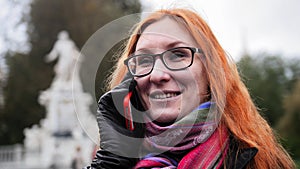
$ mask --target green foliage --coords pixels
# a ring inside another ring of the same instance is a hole
[[[278,127],[279,131],[284,138],[287,138],[284,141],[286,145],[291,151],[293,156],[300,158],[300,151],[299,147],[300,143],[300,139],[299,135],[300,131],[300,125],[297,125],[300,119],[300,78],[294,86],[291,92],[284,97],[283,104],[285,110],[285,114],[284,115],[279,122]]]
[[[39,119],[44,116],[44,112],[42,107],[36,103],[38,95],[37,87],[45,85],[46,79],[41,78],[38,73],[28,72],[36,66],[31,61],[26,55],[18,54],[13,55],[15,56],[7,56],[7,63],[10,67],[10,73],[7,80],[7,83],[4,89],[5,102],[3,110],[0,114],[1,119],[0,134],[0,144],[16,143],[21,141],[23,138],[23,134],[21,129],[32,125],[39,121]],[[36,81],[39,78],[41,82]],[[45,78],[47,75],[45,73]]]
[[[268,120],[273,128],[278,131],[284,145],[291,153],[294,159],[300,159],[300,149],[298,148],[300,144],[300,135],[299,137],[300,128],[297,124],[300,119],[300,58],[288,58],[284,59],[278,56],[261,55],[256,57],[245,56],[238,62],[238,66],[240,73],[243,78],[246,85],[249,89],[250,93],[256,104],[261,110],[262,115]]]
[[[262,113],[273,127],[282,115],[283,115],[284,111],[281,103],[284,95],[287,89],[288,80],[286,76],[286,65],[282,58],[275,56],[258,56],[254,58],[249,56],[245,56],[238,62],[238,66],[241,74],[242,75],[247,87],[249,88],[251,95],[257,105],[261,110]]]
[[[67,30],[78,47],[81,48],[91,35],[105,24],[111,21],[127,14],[139,12],[140,6],[137,0],[122,0],[124,1],[114,0],[109,1],[103,0],[70,0],[66,1],[60,0],[32,0],[30,16],[23,18],[23,21],[29,22],[30,28],[28,32],[30,41],[32,48],[28,54],[7,54],[6,60],[9,68],[9,72],[7,82],[4,91],[5,104],[0,113],[0,144],[10,144],[21,143],[24,137],[23,133],[23,129],[39,123],[40,119],[45,116],[45,109],[37,103],[39,92],[48,88],[54,75],[53,68],[54,63],[45,63],[44,56],[49,53],[53,45],[57,38],[57,34],[62,30]],[[104,78],[100,79],[98,83],[102,83]],[[83,72],[83,75],[88,72]]]

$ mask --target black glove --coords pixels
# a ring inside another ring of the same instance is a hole
[[[136,82],[132,78],[127,76],[124,81],[116,87],[110,91],[104,94],[100,99],[98,103],[99,108],[97,112],[97,120],[99,128],[100,136],[100,149],[97,153],[96,156],[91,165],[91,168],[130,168],[134,166],[139,156],[139,152],[142,142],[142,137],[144,136],[143,113],[144,110],[135,89]],[[126,119],[125,116],[123,107],[125,96],[129,97],[128,93],[131,93],[130,101],[132,105],[130,114],[132,115],[131,119]],[[131,121],[134,128],[130,128]]]

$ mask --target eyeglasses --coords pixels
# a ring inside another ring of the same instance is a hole
[[[177,47],[164,51],[163,53],[157,54],[134,54],[132,55],[124,61],[124,63],[128,68],[129,72],[134,76],[138,77],[142,77],[150,74],[154,68],[155,60],[156,57],[159,56],[163,63],[169,70],[176,71],[185,69],[189,67],[193,64],[194,54],[197,53],[202,53],[202,50],[198,48],[190,47]]]

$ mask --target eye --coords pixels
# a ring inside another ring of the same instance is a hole
[[[141,67],[147,67],[152,66],[153,62],[153,58],[150,56],[144,55],[140,55],[142,56],[137,56],[136,61],[137,59],[137,65]]]
[[[190,56],[190,52],[188,50],[182,49],[177,49],[179,50],[170,51],[167,55],[167,60],[174,62],[177,62],[185,60],[189,58]]]

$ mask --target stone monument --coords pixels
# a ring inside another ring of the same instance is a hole
[[[47,90],[41,91],[38,102],[42,105],[46,107],[46,118],[41,121],[40,126],[34,126],[31,128],[24,130],[25,138],[24,142],[25,150],[25,157],[26,165],[33,168],[70,168],[73,159],[75,158],[78,148],[80,148],[82,157],[83,164],[86,165],[91,162],[93,150],[96,145],[88,135],[86,130],[93,130],[87,132],[90,133],[98,133],[96,119],[90,111],[89,107],[92,102],[92,97],[88,94],[83,92],[82,85],[79,75],[79,71],[82,57],[74,42],[69,37],[68,32],[62,30],[58,35],[58,39],[55,43],[53,48],[50,53],[46,57],[46,61],[49,62],[58,59],[54,68],[55,76],[51,85]],[[80,124],[88,124],[84,127]]]

